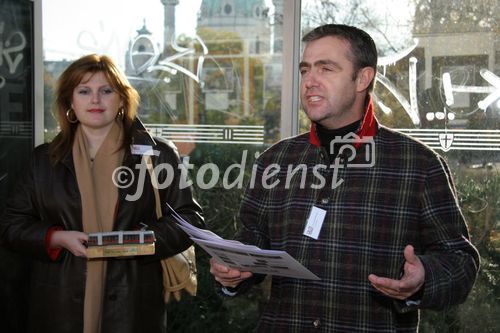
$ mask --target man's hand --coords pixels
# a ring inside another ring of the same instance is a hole
[[[407,245],[404,250],[405,263],[404,266],[404,273],[401,279],[397,280],[381,277],[371,274],[367,277],[374,287],[382,293],[390,297],[395,298],[400,300],[404,300],[418,292],[424,283],[425,279],[425,270],[419,258],[415,255],[413,246]]]
[[[86,248],[84,244],[88,241],[88,235],[85,233],[77,231],[64,231],[55,231],[52,235],[50,242],[50,248],[57,248],[62,247],[70,251],[74,255],[80,257],[86,257]]]
[[[243,281],[249,278],[253,275],[252,272],[246,272],[235,269],[230,268],[219,263],[212,257],[210,260],[210,272],[220,284],[226,287],[231,287],[233,288],[240,284]]]

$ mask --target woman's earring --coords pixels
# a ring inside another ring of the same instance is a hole
[[[73,124],[78,122],[78,119],[75,114],[73,109],[71,108],[70,108],[66,111],[66,115],[68,122]],[[73,120],[72,117],[72,113],[73,115]]]
[[[117,115],[117,119],[123,120],[125,115],[125,112],[124,107],[120,107],[118,112]]]

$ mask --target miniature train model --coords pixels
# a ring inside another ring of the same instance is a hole
[[[147,255],[154,254],[155,250],[155,239],[154,232],[150,230],[137,230],[135,231],[118,231],[95,233],[90,233],[87,243],[87,258],[114,257],[126,256]]]

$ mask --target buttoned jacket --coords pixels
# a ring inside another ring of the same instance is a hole
[[[248,186],[240,209],[241,231],[237,239],[267,249],[282,250],[287,252],[320,278],[319,281],[272,276],[271,295],[261,317],[258,332],[416,332],[418,323],[418,308],[442,309],[464,301],[475,280],[479,263],[478,253],[470,242],[466,223],[459,207],[450,172],[444,159],[419,141],[375,123],[377,133],[355,149],[344,149],[335,161],[329,160],[329,152],[318,144],[314,131],[281,141],[267,150],[258,158],[254,181]],[[412,244],[425,269],[425,284],[418,298],[419,306],[386,297],[373,288],[368,280],[369,273],[398,280],[401,276],[404,262],[403,250],[407,244]],[[326,212],[316,239],[306,235],[306,224],[314,207]],[[353,148],[356,137],[346,139],[345,143]]]

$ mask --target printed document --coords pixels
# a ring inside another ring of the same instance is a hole
[[[192,240],[218,261],[232,268],[262,274],[276,275],[302,279],[320,280],[317,276],[284,251],[270,250],[264,250],[252,245],[244,244],[238,241],[224,239],[212,232],[208,230],[198,228],[190,224],[177,214],[174,209],[167,204],[180,228],[188,234]]]

